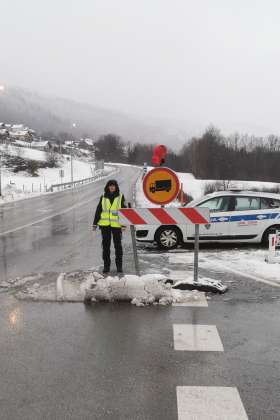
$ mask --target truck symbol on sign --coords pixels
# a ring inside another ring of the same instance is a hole
[[[161,180],[155,181],[155,182],[150,184],[150,191],[151,193],[155,193],[157,191],[164,191],[168,192],[170,191],[172,186],[171,181],[170,179],[166,180]]]

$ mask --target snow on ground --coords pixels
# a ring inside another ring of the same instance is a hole
[[[18,147],[10,145],[0,145],[0,149],[1,151],[13,156],[17,156],[19,155],[20,157],[32,160],[42,161],[46,161],[47,157],[47,153],[43,151],[36,150],[31,148],[22,147]]]
[[[19,288],[16,294],[17,298],[22,300],[43,301],[76,302],[82,302],[86,299],[89,302],[129,302],[137,306],[156,305],[166,305],[174,303],[188,303],[193,302],[197,304],[204,300],[204,294],[196,291],[184,291],[172,288],[171,284],[167,282],[167,277],[161,274],[149,274],[140,276],[132,275],[126,275],[121,278],[109,276],[105,278],[97,272],[93,271],[78,271],[70,273],[62,273],[55,277],[55,273],[51,273],[32,275],[1,283],[0,288]]]
[[[3,199],[0,198],[0,204],[8,201],[12,201],[24,198],[28,198],[39,194],[46,193],[47,189],[52,185],[71,181],[71,162],[68,155],[61,155],[60,160],[59,167],[55,168],[42,168],[37,171],[38,175],[39,176],[33,177],[25,172],[14,173],[6,168],[2,168],[2,189]],[[74,181],[94,176],[94,165],[80,160],[73,159],[73,177]],[[18,148],[9,146],[8,153],[13,155],[17,155],[20,149],[20,156],[29,159],[44,161],[47,159],[47,153],[27,148]],[[113,171],[112,166],[105,166],[104,171],[104,176],[105,176]],[[64,176],[61,181],[59,174],[60,169],[64,169]],[[0,146],[0,149],[7,152],[5,146]]]
[[[265,282],[268,281],[274,282],[280,286],[280,263],[268,264],[265,260],[268,254],[268,250],[262,249],[257,247],[253,248],[239,248],[223,249],[219,247],[219,249],[207,250],[204,249],[200,251],[199,260],[199,267],[211,273],[211,276],[215,278],[215,273],[230,272],[246,277]],[[168,263],[178,268],[170,271],[168,277],[170,278],[185,279],[186,273],[182,267],[192,267],[193,261],[193,250],[177,253],[168,253]]]

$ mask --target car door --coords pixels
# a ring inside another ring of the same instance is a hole
[[[211,223],[206,225],[200,225],[200,240],[224,240],[228,238],[229,232],[229,208],[231,196],[227,195],[224,196],[219,196],[208,199],[196,205],[196,207],[203,208],[209,208],[210,212]],[[194,236],[194,225],[190,225],[190,228],[188,228],[188,236]]]
[[[261,197],[247,196],[243,196],[235,196],[233,204],[233,210],[230,215],[230,221],[229,225],[230,229],[230,236],[234,239],[238,240],[252,239],[259,235],[259,234],[266,222],[267,216],[265,211],[261,210]]]

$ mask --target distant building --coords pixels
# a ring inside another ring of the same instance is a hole
[[[30,145],[33,148],[39,150],[46,151],[50,151],[53,147],[53,145],[48,141],[32,141]]]
[[[6,128],[1,125],[1,122],[0,125],[0,143],[6,143],[8,138],[9,138],[9,132]]]
[[[26,147],[30,148],[31,147],[31,143],[23,140],[14,139],[13,142],[14,145],[17,146],[22,147]]]
[[[8,132],[11,139],[14,139],[23,140],[31,143],[33,140],[33,134],[28,130],[12,130]]]
[[[84,149],[90,151],[94,151],[94,140],[89,138],[84,138],[86,139],[81,139],[78,145],[78,146],[80,149]]]

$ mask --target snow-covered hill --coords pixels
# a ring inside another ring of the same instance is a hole
[[[61,155],[59,161],[59,167],[55,168],[41,168],[37,170],[38,176],[33,177],[24,171],[14,173],[12,168],[8,168],[2,167],[1,175],[2,181],[2,200],[0,197],[0,203],[17,199],[26,198],[46,192],[51,185],[71,181],[71,162],[69,156]],[[11,146],[8,147],[0,146],[0,150],[10,155],[15,156],[19,154],[26,159],[29,159],[39,161],[46,161],[48,153],[27,148],[19,148]],[[73,159],[73,177],[74,181],[80,180],[86,178],[92,177],[94,174],[94,166],[90,163],[75,159]],[[105,174],[111,172],[114,168],[110,167],[105,167]],[[64,172],[64,176],[61,180],[59,172],[62,168]]]

